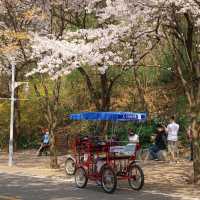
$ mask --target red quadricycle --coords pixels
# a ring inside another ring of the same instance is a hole
[[[75,182],[77,187],[82,188],[86,187],[88,180],[94,181],[103,188],[104,191],[108,193],[113,193],[117,186],[117,182],[120,180],[127,180],[131,188],[135,190],[139,190],[143,187],[144,183],[144,176],[143,172],[141,168],[136,162],[136,152],[140,149],[140,145],[137,143],[132,143],[128,141],[116,141],[111,138],[110,140],[103,140],[98,137],[90,136],[83,137],[78,137],[75,142],[74,147],[74,154],[72,158],[73,164],[72,168],[75,172]],[[70,115],[70,119],[83,120],[99,120],[122,121],[136,121],[140,122],[146,120],[146,113],[117,112],[92,112],[86,113],[74,114]]]

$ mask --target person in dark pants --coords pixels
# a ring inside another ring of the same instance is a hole
[[[165,150],[167,147],[167,137],[164,127],[162,125],[158,125],[157,130],[156,136],[155,139],[155,143],[154,145],[150,147],[149,152],[152,157],[154,160],[158,160],[158,156],[157,153],[161,150]]]

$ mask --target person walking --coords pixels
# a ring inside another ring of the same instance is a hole
[[[178,153],[178,139],[179,123],[178,125],[175,121],[175,117],[173,115],[170,120],[170,122],[167,126],[165,130],[166,130],[167,136],[168,146],[168,150],[170,158],[170,161],[176,161],[177,163]]]

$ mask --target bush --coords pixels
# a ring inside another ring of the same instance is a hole
[[[31,130],[29,130],[25,129],[21,131],[19,136],[18,137],[17,143],[17,147],[20,149],[37,148],[41,141],[41,136],[38,132]]]
[[[8,147],[9,141],[9,136],[8,132],[6,133],[2,131],[1,130],[0,137],[0,149],[4,149]]]

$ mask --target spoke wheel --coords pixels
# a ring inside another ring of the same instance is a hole
[[[67,175],[74,175],[76,170],[76,166],[75,161],[71,158],[67,158],[65,162],[65,171]]]
[[[106,166],[106,168],[105,166],[102,170],[101,179],[101,183],[103,190],[107,193],[113,193],[115,191],[117,184],[117,178],[115,174],[115,173],[111,167]]]
[[[140,166],[136,164],[131,164],[129,168],[128,175],[128,181],[131,188],[135,190],[139,190],[143,187],[144,183],[144,175],[142,170]]]
[[[75,176],[75,181],[76,185],[78,188],[82,188],[86,187],[88,180],[88,179],[85,169],[82,167],[80,167],[76,169]]]

